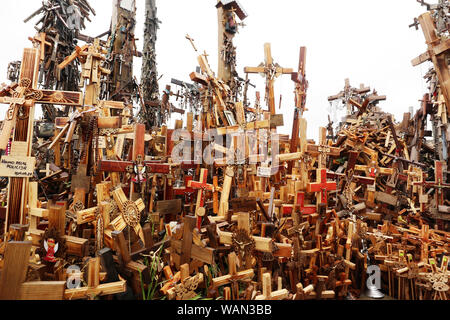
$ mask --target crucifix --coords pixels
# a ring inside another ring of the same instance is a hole
[[[244,70],[245,73],[258,73],[263,74],[266,79],[266,98],[268,103],[269,109],[271,115],[276,115],[275,106],[275,100],[274,85],[275,79],[283,74],[292,74],[293,69],[289,68],[284,68],[280,67],[277,63],[274,63],[271,52],[271,47],[270,43],[265,43],[264,48],[265,58],[265,62],[260,64],[258,67],[245,67]]]
[[[336,95],[328,97],[328,101],[330,102],[341,99],[345,104],[346,102],[347,111],[347,115],[351,115],[353,111],[352,108],[352,104],[349,102],[350,98],[351,98],[358,95],[362,95],[367,93],[370,91],[370,87],[365,87],[364,84],[361,84],[359,89],[351,87],[349,79],[345,79],[345,83],[344,90],[339,93]]]

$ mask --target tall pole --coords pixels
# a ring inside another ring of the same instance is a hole
[[[143,99],[145,103],[159,101],[160,97],[159,92],[157,67],[156,58],[156,50],[157,32],[160,22],[157,17],[157,13],[156,0],[146,0],[145,11],[146,16],[145,21],[144,38],[143,59],[141,81]],[[146,127],[160,126],[163,121],[160,108],[144,106],[141,110],[140,116],[145,119]]]

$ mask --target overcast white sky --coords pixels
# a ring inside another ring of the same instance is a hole
[[[408,28],[414,19],[426,10],[414,0],[344,0],[340,1],[332,0],[239,0],[249,15],[244,22],[248,26],[241,28],[234,41],[237,46],[238,70],[243,77],[244,66],[257,66],[264,58],[264,42],[271,42],[273,59],[283,67],[297,70],[300,45],[307,47],[306,73],[310,84],[307,101],[308,138],[318,138],[318,126],[326,126],[329,107],[327,96],[336,94],[343,89],[345,78],[349,78],[353,87],[363,83],[377,89],[378,93],[387,95],[387,101],[380,104],[383,109],[394,114],[398,122],[410,107],[418,108],[420,99],[426,91],[426,82],[422,79],[429,67],[428,63],[412,68],[411,60],[427,50],[421,29]],[[217,70],[217,25],[216,0],[157,0],[159,18],[162,22],[158,35],[157,49],[159,74],[163,76],[160,81],[160,90],[173,78],[189,81],[189,73],[196,69],[196,54],[184,36],[189,33],[200,51],[206,50],[212,69]],[[35,34],[34,25],[36,18],[26,24],[22,21],[41,6],[41,0],[2,1],[0,16],[1,43],[0,58],[0,82],[6,82],[6,71],[8,62],[21,59],[23,47],[30,47],[31,43],[27,38]],[[293,96],[294,85],[289,76],[283,76],[276,81],[277,112],[284,114],[285,126],[277,131],[291,134],[294,101]],[[112,8],[112,0],[89,0],[97,14],[82,32],[91,36],[96,36],[109,29]],[[137,0],[137,23],[136,36],[139,40],[137,46],[142,51],[144,11],[145,0]],[[250,75],[251,80],[264,97],[264,80],[258,75]],[[141,58],[135,60],[136,76],[140,78]],[[283,94],[282,109],[278,110],[279,94]],[[248,97],[254,101],[254,92]]]

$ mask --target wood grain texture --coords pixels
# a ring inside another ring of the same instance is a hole
[[[32,282],[26,282],[21,285],[20,298],[22,300],[63,300],[64,296],[64,292],[66,281],[34,281]]]
[[[25,281],[28,268],[28,261],[30,256],[31,242],[19,242],[13,241],[7,243],[5,250],[4,261],[4,265],[0,277],[0,300],[16,300],[20,298],[21,292],[21,284]]]

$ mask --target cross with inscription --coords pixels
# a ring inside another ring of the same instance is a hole
[[[31,149],[33,130],[35,104],[39,103],[76,106],[81,105],[82,97],[82,93],[46,90],[37,90],[38,74],[40,58],[40,51],[36,48],[26,48],[24,50],[20,73],[19,84],[13,84],[0,92],[0,103],[5,103],[10,105],[3,123],[3,127],[0,137],[0,149],[5,150],[12,134],[14,142],[19,142],[25,145],[20,148],[20,153],[16,156],[31,157]],[[24,191],[28,189],[28,177],[10,177],[8,185],[8,197],[7,220],[5,224],[5,230],[8,230],[10,224],[23,223],[25,218],[25,210],[28,197],[21,196]]]

